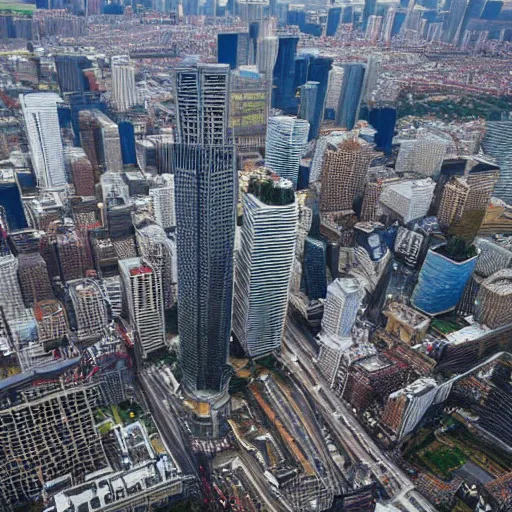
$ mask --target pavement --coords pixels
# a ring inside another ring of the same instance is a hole
[[[294,379],[310,397],[325,421],[340,444],[355,463],[363,463],[370,467],[376,477],[392,498],[391,503],[398,505],[410,512],[436,512],[435,508],[416,490],[414,485],[402,470],[391,461],[366,432],[352,412],[331,389],[329,385],[320,374],[312,360],[314,356],[310,341],[306,339],[306,335],[303,330],[292,317],[288,316],[283,337],[282,349],[280,358]]]

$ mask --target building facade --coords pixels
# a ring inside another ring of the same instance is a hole
[[[266,202],[252,193],[247,193],[244,198],[244,220],[241,237],[241,248],[237,257],[235,275],[235,290],[233,312],[233,331],[250,357],[257,357],[267,354],[280,347],[287,309],[289,284],[293,264],[296,240],[298,215],[297,206],[293,192],[290,198],[292,202],[274,201]],[[291,187],[291,183],[282,180],[273,188]]]

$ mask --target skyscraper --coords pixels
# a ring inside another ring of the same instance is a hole
[[[370,163],[374,155],[372,145],[350,133],[336,148],[327,148],[324,156],[321,180],[320,211],[325,212],[338,212],[352,209],[354,200],[357,195],[363,192],[366,177]]]
[[[182,67],[177,70],[175,87],[176,93],[177,117],[177,131],[179,143],[189,145],[195,144],[208,145],[219,145],[226,144],[228,139],[229,107],[229,66],[225,64],[200,64]]]
[[[165,229],[171,228],[176,226],[175,211],[175,190],[174,175],[166,173],[156,176],[150,180],[150,184],[149,195],[152,200],[152,204],[153,212],[156,223]]]
[[[341,17],[341,7],[330,7],[328,13],[327,23],[326,30],[326,36],[333,36],[335,35],[339,25]]]
[[[123,112],[127,110],[131,107],[137,104],[137,93],[135,81],[135,73],[134,68],[130,63],[129,56],[114,56],[112,59],[112,100],[117,110]]]
[[[273,74],[274,89],[272,91],[272,107],[280,109],[286,113],[290,112],[292,113],[296,112],[297,103],[295,99],[295,69],[294,62],[296,50],[299,38],[296,36],[281,36],[279,39],[278,52]]]
[[[250,357],[257,357],[267,354],[280,347],[283,328],[287,309],[289,284],[294,257],[298,211],[291,182],[283,179],[276,181],[268,177],[253,178],[249,186],[249,191],[244,197],[244,220],[241,237],[241,248],[237,258],[235,274],[235,291],[233,311],[233,331]]]
[[[266,143],[266,155],[265,162],[267,167],[283,178],[289,179],[296,186],[298,178],[300,160],[306,144],[310,125],[306,120],[283,116],[275,116],[268,119],[268,123]]]
[[[180,68],[176,72],[176,106],[179,144],[174,147],[175,196],[177,235],[178,286],[178,326],[180,337],[180,357],[183,374],[183,383],[187,392],[197,399],[216,402],[216,398],[225,394],[230,372],[227,360],[231,326],[233,275],[233,257],[235,225],[237,182],[235,148],[228,142],[229,96],[229,65],[198,64]]]
[[[56,93],[33,93],[31,94],[20,95],[20,101],[25,121],[25,125],[32,163],[39,187],[50,188],[62,187],[66,185],[66,179],[63,154],[63,150],[56,104],[62,100]]]
[[[365,70],[364,64],[348,64],[344,66],[344,72],[343,83],[338,105],[335,122],[337,126],[341,126],[351,130],[354,126],[358,116],[362,96],[362,92]]]
[[[57,72],[59,87],[62,93],[67,92],[83,92],[89,90],[89,86],[83,71],[92,66],[91,62],[85,55],[57,55],[55,58],[55,64]]]
[[[124,298],[128,307],[128,319],[132,327],[137,334],[136,338],[139,355],[145,359],[151,352],[165,347],[165,324],[161,282],[158,275],[146,261],[140,258],[127,258],[119,261],[119,267],[124,293]]]
[[[512,149],[510,143],[512,136],[512,121],[486,121],[486,133],[482,143],[484,151],[495,158],[497,163],[500,167],[500,177],[495,189],[495,196],[504,201],[508,204],[512,204]]]

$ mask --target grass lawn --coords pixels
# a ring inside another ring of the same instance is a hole
[[[466,462],[467,458],[465,454],[458,448],[452,448],[434,443],[431,448],[420,455],[419,459],[436,473],[440,475],[445,479],[450,479],[452,471],[462,466]]]

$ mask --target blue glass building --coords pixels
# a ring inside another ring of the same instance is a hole
[[[303,281],[305,292],[312,301],[320,298],[325,298],[327,291],[326,260],[326,245],[323,241],[309,237],[305,239],[304,252],[304,260]]]
[[[283,110],[284,113],[291,114],[296,113],[297,109],[297,100],[295,97],[295,64],[294,62],[296,50],[299,39],[297,36],[280,36],[279,39],[278,53],[273,75],[273,79],[274,87],[272,91],[272,107]]]
[[[390,155],[396,122],[396,109],[388,107],[378,108],[370,110],[368,118],[369,122],[377,132],[375,136],[376,149],[383,151],[386,155]]]
[[[364,64],[348,64],[344,66],[344,74],[342,87],[336,115],[335,124],[342,127],[352,130],[357,119],[360,104],[365,71]]]
[[[326,32],[326,36],[334,36],[338,28],[341,18],[341,11],[342,11],[341,7],[334,7],[329,9],[328,14]]]
[[[136,158],[135,137],[133,124],[127,121],[123,121],[118,124],[120,140],[122,160],[124,165],[131,164],[136,164]]]

